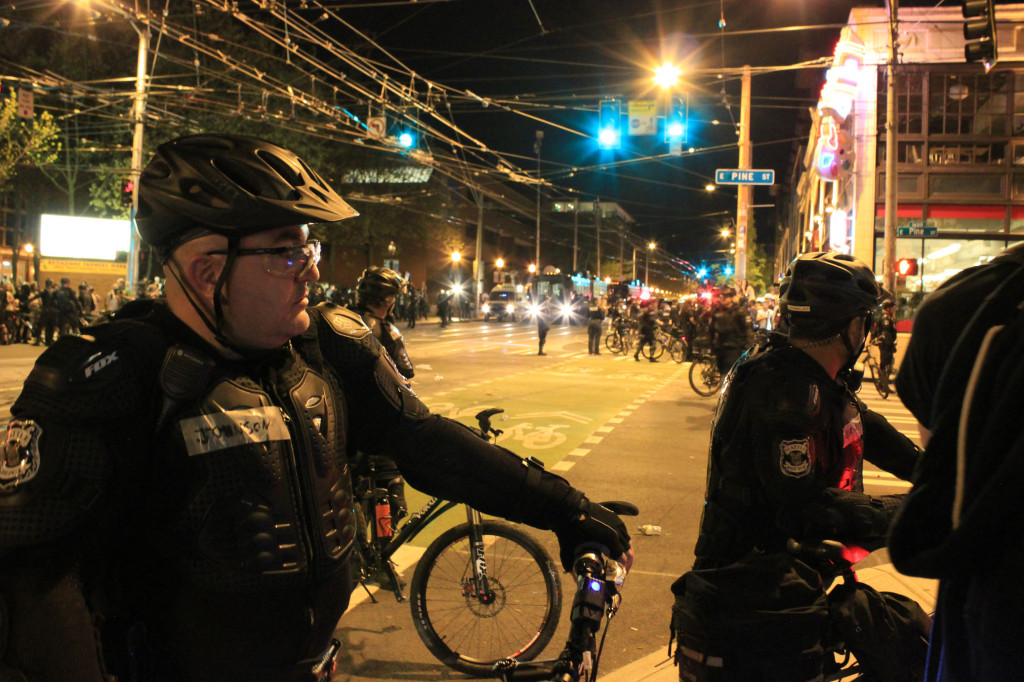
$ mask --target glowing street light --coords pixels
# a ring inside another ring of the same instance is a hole
[[[461,259],[461,255],[459,251],[454,251],[451,255],[451,259],[453,263],[458,263]]]
[[[498,258],[495,263],[496,267],[500,269],[504,267],[504,261],[502,258]]]
[[[721,232],[721,236],[727,238],[730,236],[731,232],[730,232],[729,228],[723,228]]]
[[[713,183],[708,183],[705,187],[705,191],[711,192],[715,191],[716,187]]]
[[[531,263],[528,267],[528,272],[532,274],[536,273],[537,268],[536,265]]]
[[[671,64],[663,64],[655,68],[655,73],[654,80],[655,84],[662,88],[668,89],[677,85],[680,79],[681,72],[678,66]]]

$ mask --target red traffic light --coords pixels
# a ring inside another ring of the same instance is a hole
[[[918,263],[917,259],[905,258],[896,260],[896,273],[900,276],[914,276],[918,274]]]
[[[134,181],[128,180],[124,186],[124,193],[131,193],[134,191],[135,185]]]

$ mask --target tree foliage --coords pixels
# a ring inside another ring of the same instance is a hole
[[[30,119],[20,118],[17,113],[18,105],[16,95],[12,92],[0,100],[0,185],[7,184],[16,174],[19,166],[27,164],[42,166],[54,162],[61,148],[58,127],[49,112],[43,112]]]

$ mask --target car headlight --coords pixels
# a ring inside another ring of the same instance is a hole
[[[506,307],[506,312],[509,313],[514,313],[516,307],[512,304],[508,304]]]
[[[568,304],[563,304],[561,307],[561,311],[563,315],[571,315],[573,311],[572,306]]]
[[[530,314],[535,316],[539,314],[540,312],[540,307],[537,305],[531,305],[527,308]]]
[[[490,308],[489,304],[485,303],[484,305],[483,303],[482,309],[484,313],[489,313],[490,309]]]

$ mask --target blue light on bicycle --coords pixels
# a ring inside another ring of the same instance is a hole
[[[591,591],[598,592],[602,591],[603,585],[602,581],[596,580],[590,580],[589,583],[589,588]]]

